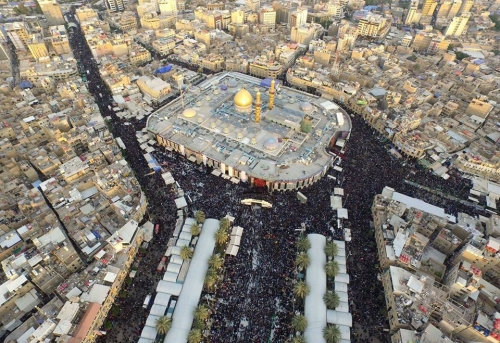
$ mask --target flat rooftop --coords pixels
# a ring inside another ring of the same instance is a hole
[[[204,156],[245,173],[249,176],[270,181],[291,181],[309,178],[321,173],[332,158],[328,150],[333,137],[346,138],[351,128],[349,116],[333,103],[309,94],[285,87],[277,87],[273,108],[269,110],[269,85],[257,78],[233,72],[223,72],[209,78],[197,86],[190,87],[178,98],[149,117],[147,127],[149,131],[185,148],[187,157],[194,155]],[[256,93],[260,91],[261,107],[260,123],[255,121]],[[301,123],[306,116],[309,121],[311,130],[308,134],[301,129]],[[245,93],[243,100],[241,92]]]

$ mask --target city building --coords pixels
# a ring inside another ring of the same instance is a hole
[[[64,24],[65,22],[62,12],[59,5],[56,0],[38,0],[38,4],[39,4],[47,21],[47,23],[51,26]]]
[[[467,28],[467,24],[471,15],[471,14],[467,12],[468,13],[462,13],[460,16],[454,17],[448,26],[445,31],[445,36],[458,37],[465,33]]]
[[[432,16],[434,13],[438,4],[436,0],[425,0],[422,9],[422,16]]]
[[[6,23],[2,25],[3,30],[0,30],[0,35],[4,36],[5,34],[10,40],[16,49],[23,51],[27,50],[27,43],[29,36],[28,30],[24,22],[15,22],[11,23]],[[8,38],[4,38],[4,40]]]
[[[53,26],[49,27],[50,37],[50,41],[55,52],[59,55],[66,54],[70,54],[71,50],[68,38],[65,27],[62,25],[57,26]]]
[[[170,84],[166,82],[159,78],[155,77],[142,76],[137,80],[137,84],[144,96],[146,101],[153,101],[158,102],[162,100],[171,92],[171,88]]]
[[[175,0],[158,0],[158,4],[160,13],[164,15],[171,15],[176,16],[178,11],[177,5],[177,1]]]
[[[43,38],[40,34],[34,34],[29,37],[27,42],[28,48],[32,55],[35,60],[38,61],[42,58],[45,58],[49,56],[49,53],[45,44],[45,42]]]
[[[357,34],[361,37],[374,38],[376,39],[384,37],[388,32],[390,28],[390,20],[379,15],[371,14],[359,20],[357,28]]]
[[[175,100],[162,110],[150,116],[147,125],[148,131],[154,134],[159,144],[174,150],[191,161],[205,164],[212,167],[229,178],[272,190],[288,190],[306,187],[324,176],[333,158],[327,151],[334,140],[347,137],[350,127],[348,118],[339,107],[332,103],[299,91],[283,87],[276,88],[276,82],[264,83],[259,79],[237,73],[225,72],[216,75],[185,93],[183,97]],[[321,136],[307,135],[304,131],[311,127],[326,127]],[[291,100],[300,94],[302,101],[298,102]],[[216,134],[220,138],[214,140]],[[325,115],[329,112],[335,115]]]
[[[110,12],[114,12],[123,11],[125,10],[129,3],[129,1],[127,0],[104,0],[106,6]]]

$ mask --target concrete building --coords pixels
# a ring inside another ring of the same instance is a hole
[[[467,28],[467,24],[471,15],[471,14],[467,12],[468,13],[463,13],[459,16],[458,17],[454,17],[450,23],[445,31],[445,36],[458,37],[465,33]]]
[[[50,41],[54,50],[58,55],[71,53],[71,49],[70,47],[68,38],[65,27],[62,25],[57,26],[53,26],[49,27],[50,37]]]
[[[38,0],[38,3],[43,12],[48,24],[52,26],[55,25],[61,25],[65,23],[63,15],[59,5],[55,0]]]
[[[436,0],[425,0],[422,9],[422,16],[432,16],[434,13],[438,3],[437,2]]]
[[[34,59],[38,61],[42,58],[45,58],[49,56],[49,53],[46,46],[42,36],[39,34],[34,34],[29,37],[27,42],[28,48],[32,55]]]
[[[161,14],[168,15],[172,15],[176,16],[178,12],[177,4],[177,0],[158,0],[159,9]]]
[[[447,15],[447,19],[451,19],[458,15],[461,7],[462,7],[462,0],[454,0]]]
[[[276,88],[273,81],[270,86],[262,85],[260,79],[237,73],[225,72],[213,76],[208,80],[201,84],[192,92],[187,92],[183,99],[176,99],[160,112],[149,117],[147,127],[161,145],[171,148],[191,161],[205,164],[212,167],[219,173],[228,177],[260,187],[266,187],[270,190],[288,190],[306,187],[324,176],[332,158],[327,152],[332,137],[346,137],[350,127],[346,114],[335,104],[289,88],[280,87],[275,99]],[[346,118],[343,122],[336,121],[321,137],[303,134],[301,124],[305,115],[312,120],[312,125],[327,128],[323,124],[331,111],[335,111],[337,117]],[[255,120],[254,96],[258,87],[261,97],[261,120]],[[197,133],[187,135],[189,128],[193,125],[199,126],[205,132],[203,140]],[[289,174],[284,174],[279,172],[280,160],[287,161]],[[288,142],[294,141],[294,149],[286,149],[285,135]],[[301,103],[290,101],[293,97],[300,95],[302,99]],[[209,85],[220,84],[220,89],[215,93]],[[306,142],[308,147],[313,147],[309,154],[303,154]],[[315,163],[309,164],[307,160],[314,157],[310,154],[314,155]],[[216,143],[212,135],[219,136]],[[303,157],[296,160],[295,155]],[[269,167],[262,167],[263,163]]]
[[[6,35],[11,41],[17,50],[26,51],[27,49],[28,34],[28,30],[24,22],[15,22],[11,23],[7,23],[3,24],[3,30],[0,30],[0,35]]]
[[[453,4],[453,1],[451,0],[446,0],[442,2],[441,2],[438,10],[436,16],[438,18],[447,18],[448,16],[448,14]]]
[[[358,36],[363,37],[370,38],[374,38],[376,39],[384,37],[388,32],[390,28],[390,21],[380,15],[370,14],[363,18],[358,22],[357,31]]]
[[[81,7],[76,8],[75,13],[77,19],[79,23],[86,21],[90,19],[98,19],[98,14],[96,10],[90,7],[83,6]]]
[[[276,13],[272,7],[264,7],[260,9],[259,14],[259,23],[274,28],[276,24]]]
[[[290,17],[290,25],[293,27],[301,27],[301,26],[306,24],[307,22],[307,16],[308,12],[307,8],[303,7],[299,7],[294,11],[293,11]]]
[[[137,81],[137,85],[145,97],[150,99],[150,101],[160,101],[166,97],[171,91],[171,87],[169,83],[166,82],[161,79],[155,77],[151,78],[146,76],[141,76]]]
[[[418,7],[419,3],[418,0],[412,0],[409,8],[406,15],[404,23],[406,25],[410,25],[419,22],[421,14],[421,12],[418,12]]]
[[[105,0],[106,7],[107,7],[110,12],[113,12],[124,11],[127,6],[128,6],[129,2],[129,0]]]
[[[276,61],[270,61],[264,56],[262,57],[257,57],[253,59],[248,61],[249,65],[249,74],[264,78],[277,78],[284,70],[283,65]]]

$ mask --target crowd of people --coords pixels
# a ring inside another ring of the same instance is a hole
[[[292,333],[291,320],[296,311],[302,311],[302,304],[295,302],[292,290],[297,277],[294,262],[297,252],[295,245],[297,236],[301,234],[318,233],[336,239],[343,239],[343,231],[337,228],[336,212],[330,208],[330,198],[335,187],[343,187],[347,196],[344,205],[349,211],[349,219],[343,224],[351,229],[352,241],[347,246],[347,268],[351,278],[349,289],[350,306],[355,325],[352,336],[354,342],[390,342],[389,337],[383,330],[388,324],[381,312],[385,307],[382,287],[377,278],[377,254],[373,233],[370,228],[371,215],[370,207],[374,197],[387,185],[400,192],[446,208],[450,212],[472,212],[473,208],[430,193],[403,180],[408,180],[435,189],[448,189],[450,193],[462,198],[468,186],[457,176],[446,181],[427,172],[408,166],[388,153],[360,117],[352,117],[353,128],[341,166],[343,170],[340,174],[332,169],[329,173],[337,177],[336,181],[326,177],[301,192],[308,198],[307,203],[302,204],[297,200],[295,192],[276,192],[272,194],[257,194],[272,203],[273,207],[269,209],[245,206],[240,203],[252,191],[247,184],[235,184],[211,174],[211,168],[192,163],[174,153],[166,151],[160,146],[153,155],[164,169],[170,171],[190,201],[189,210],[191,215],[197,210],[203,210],[208,218],[221,218],[229,213],[235,218],[235,224],[243,227],[244,231],[238,255],[226,257],[222,281],[215,292],[210,321],[210,342],[286,342]],[[151,172],[134,134],[145,126],[144,121],[125,121],[117,117],[108,106],[111,96],[99,76],[99,72],[81,33],[76,31],[70,38],[75,54],[89,71],[88,79],[89,89],[95,96],[103,116],[111,118],[110,123],[113,136],[122,138],[126,147],[125,156],[148,199],[148,219],[161,225],[161,231],[154,238],[147,252],[139,261],[139,270],[135,279],[125,287],[126,296],[119,301],[120,312],[111,316],[114,326],[107,335],[100,338],[101,342],[137,341],[148,314],[142,307],[145,296],[153,292],[161,275],[154,270],[166,249],[166,244],[174,230],[177,212],[174,202],[175,195],[170,187],[166,187],[160,174]],[[299,231],[304,224],[305,232]]]

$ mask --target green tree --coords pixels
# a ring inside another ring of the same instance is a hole
[[[220,222],[219,226],[225,230],[227,230],[230,226],[230,224],[229,219],[228,219],[225,217],[221,219]]]
[[[209,270],[208,270],[204,280],[204,287],[206,291],[211,292],[215,290],[215,287],[217,283],[217,274],[213,269],[209,268]]]
[[[191,329],[188,334],[188,343],[199,343],[202,339],[202,331],[199,329]]]
[[[293,291],[295,295],[296,296],[301,299],[303,299],[310,293],[310,289],[308,284],[304,281],[298,281],[295,285]]]
[[[202,304],[197,306],[194,312],[194,318],[195,322],[202,323],[203,323],[208,319],[210,315],[210,311],[208,307],[206,305]]]
[[[193,251],[192,251],[191,247],[186,245],[186,246],[181,247],[180,252],[180,257],[184,260],[189,260],[191,259],[193,255]]]
[[[340,302],[340,299],[337,293],[332,291],[327,291],[323,297],[323,299],[327,308],[330,309],[334,309],[338,307]]]
[[[328,241],[330,242],[327,242],[324,250],[326,255],[329,257],[333,257],[337,255],[338,253],[338,248],[336,243],[332,241]]]
[[[325,270],[327,277],[331,278],[336,276],[339,272],[339,266],[337,261],[332,260],[332,261],[327,262],[325,266]]]
[[[455,53],[456,59],[461,61],[463,59],[469,57],[469,55],[460,51],[456,51]]]
[[[195,218],[198,224],[202,224],[205,221],[206,217],[204,211],[198,210],[195,215]]]
[[[223,260],[221,256],[219,254],[215,254],[210,257],[208,262],[209,266],[215,270],[217,270],[221,268],[223,264]]]
[[[328,324],[323,330],[323,336],[325,339],[327,343],[336,343],[340,342],[341,337],[341,333],[340,330],[337,325],[332,324]]]
[[[297,249],[300,251],[304,251],[304,252],[310,249],[311,245],[311,244],[307,236],[302,236],[298,239],[297,244]]]
[[[306,330],[308,324],[307,319],[304,315],[298,314],[300,315],[295,315],[292,319],[292,328],[296,331],[298,331],[302,333]]]
[[[292,343],[307,343],[307,342],[303,336],[297,336],[293,338]]]
[[[229,237],[228,231],[223,229],[225,228],[219,227],[215,234],[215,239],[218,245],[222,245],[226,243]]]
[[[195,223],[193,223],[190,228],[190,233],[194,236],[198,236],[200,234],[201,230],[199,226],[199,224]]]
[[[302,252],[297,255],[295,263],[296,263],[297,267],[301,268],[299,269],[304,269],[308,267],[310,264],[310,260],[309,256],[306,252]]]
[[[494,29],[494,30],[499,31],[500,31],[500,18],[499,16],[495,14],[491,14],[489,17],[494,24],[495,24]]]
[[[156,319],[156,328],[159,334],[162,335],[166,335],[170,329],[172,324],[172,323],[171,319],[166,317],[167,316],[162,316]]]

